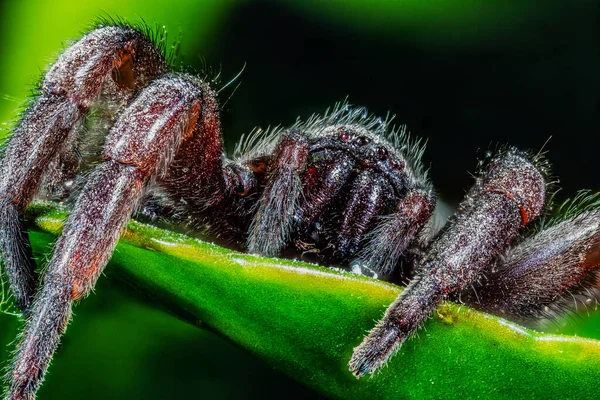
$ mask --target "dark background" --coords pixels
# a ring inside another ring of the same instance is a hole
[[[233,76],[245,62],[246,67],[240,79],[241,85],[226,107],[225,119],[226,137],[231,144],[239,132],[246,132],[253,126],[293,122],[297,116],[306,118],[313,112],[320,112],[348,96],[350,103],[366,107],[376,115],[396,114],[396,123],[406,124],[411,132],[428,140],[425,162],[431,165],[432,181],[442,196],[453,203],[458,202],[471,181],[467,171],[474,171],[479,149],[486,150],[505,143],[537,152],[544,146],[556,175],[561,178],[562,197],[570,196],[578,189],[600,187],[600,180],[594,167],[600,141],[598,120],[600,84],[599,2],[572,1],[520,9],[519,23],[509,20],[488,32],[484,23],[467,34],[440,33],[437,39],[416,37],[414,33],[400,25],[386,24],[363,27],[350,18],[342,20],[329,16],[300,14],[294,9],[271,2],[257,2],[241,7],[231,14],[227,27],[217,39],[219,44],[203,53],[211,65],[223,64],[223,76]]]
[[[284,2],[280,1],[133,2],[99,1],[87,6],[74,1],[34,1],[28,2],[6,1],[0,4],[0,35],[5,43],[0,48],[0,114],[7,127],[38,73],[61,47],[61,41],[75,37],[102,11],[137,21],[139,17],[168,26],[171,32],[182,31],[181,63],[200,71],[205,64],[220,70],[225,83],[245,66],[238,89],[224,106],[223,120],[227,146],[231,149],[241,133],[248,133],[254,126],[287,125],[324,109],[347,97],[351,103],[366,107],[376,115],[396,114],[395,122],[406,124],[411,132],[429,141],[424,158],[440,196],[450,204],[457,204],[470,184],[479,154],[499,143],[537,151],[545,145],[562,189],[558,196],[561,200],[584,188],[598,190],[600,183],[596,168],[600,82],[599,2],[579,0],[538,2],[510,1],[403,2],[335,1]],[[97,292],[74,310],[76,314],[39,398],[154,398],[207,397],[211,398],[278,397],[308,398],[317,396],[216,335],[185,324],[148,305],[143,296],[131,292],[108,272],[109,279],[101,278]],[[1,342],[8,344],[17,333],[15,318],[3,315],[0,319]],[[223,103],[232,92],[233,84],[220,95]],[[6,346],[1,359],[7,360]]]

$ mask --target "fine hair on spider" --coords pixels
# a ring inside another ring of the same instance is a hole
[[[174,72],[165,55],[166,39],[143,26],[133,26],[115,19],[102,22],[69,46],[48,70],[28,108],[24,111],[5,147],[0,162],[0,252],[12,292],[26,319],[6,380],[6,399],[33,399],[71,317],[72,303],[88,295],[110,258],[125,224],[133,216],[171,220],[173,224],[208,231],[213,238],[250,252],[270,256],[308,257],[326,266],[358,265],[381,276],[410,282],[355,351],[348,368],[357,377],[374,373],[419,329],[443,300],[454,300],[517,320],[551,316],[548,310],[561,311],[572,294],[578,302],[596,292],[600,259],[600,213],[596,195],[583,202],[584,193],[564,208],[563,218],[550,219],[525,235],[523,229],[543,213],[549,201],[547,167],[541,158],[510,147],[497,151],[481,168],[470,191],[446,226],[436,233],[431,225],[436,199],[421,159],[425,146],[402,130],[390,129],[390,118],[380,119],[344,102],[324,113],[292,125],[253,132],[240,142],[231,158],[224,153],[217,95],[212,84],[189,73]],[[57,200],[72,199],[71,213],[55,245],[45,272],[38,278],[24,219],[25,209],[35,197]]]

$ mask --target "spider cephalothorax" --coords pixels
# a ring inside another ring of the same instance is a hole
[[[449,225],[433,237],[427,226],[436,201],[419,158],[423,148],[402,133],[388,133],[388,123],[368,116],[364,110],[341,105],[330,112],[283,129],[252,135],[230,160],[223,154],[218,103],[209,84],[193,76],[170,72],[164,55],[144,31],[123,24],[98,27],[66,50],[47,73],[34,100],[15,129],[0,162],[0,249],[15,297],[28,318],[9,376],[9,399],[33,398],[69,319],[73,302],[89,293],[109,259],[123,227],[136,210],[154,217],[167,217],[190,226],[207,228],[215,235],[257,254],[271,255],[315,254],[319,262],[329,265],[357,263],[386,276],[398,270],[405,279],[413,277],[404,293],[389,307],[384,318],[356,350],[349,367],[357,377],[375,371],[419,327],[441,301],[463,296],[471,304],[512,316],[532,314],[525,305],[538,310],[558,302],[564,293],[584,288],[598,265],[598,213],[590,210],[571,217],[504,252],[518,240],[519,229],[541,214],[546,201],[546,179],[536,159],[514,149],[503,150],[489,161]],[[67,196],[84,166],[90,170],[80,190],[73,191],[74,206],[38,288],[23,211],[37,194]],[[108,127],[97,166],[90,167],[79,137],[102,137],[102,126]],[[93,107],[99,110],[93,123],[88,117]],[[557,237],[556,232],[574,231],[567,237]]]

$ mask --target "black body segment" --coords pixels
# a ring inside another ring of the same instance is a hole
[[[510,151],[491,161],[487,171],[476,185],[479,189],[463,203],[445,230],[433,241],[421,263],[421,269],[407,288],[388,308],[383,318],[356,349],[350,363],[350,371],[357,376],[362,376],[379,368],[428,317],[438,304],[452,294],[463,290],[477,280],[494,259],[514,241],[521,227],[540,213],[545,201],[545,182],[540,172],[523,156],[514,151]]]

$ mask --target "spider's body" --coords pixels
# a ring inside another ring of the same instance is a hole
[[[316,254],[321,264],[336,265],[357,262],[385,276],[400,270],[404,278],[415,277],[361,346],[356,349],[349,368],[357,377],[374,371],[419,327],[441,301],[464,294],[470,303],[516,316],[524,315],[523,304],[530,304],[539,309],[555,303],[566,292],[581,289],[598,265],[598,215],[593,210],[562,222],[561,231],[572,229],[578,233],[560,241],[546,230],[501,256],[517,240],[520,229],[541,213],[546,202],[546,180],[536,161],[515,149],[506,150],[492,159],[447,227],[432,238],[427,225],[436,202],[419,159],[423,149],[403,135],[388,134],[386,123],[343,106],[324,116],[251,138],[232,160],[223,154],[218,104],[210,85],[190,75],[170,73],[162,53],[145,34],[128,26],[98,27],[66,50],[48,72],[31,107],[24,114],[6,148],[0,164],[0,247],[11,286],[20,305],[29,317],[9,375],[11,399],[33,398],[70,316],[72,303],[90,292],[111,255],[123,227],[135,210],[145,210],[195,226],[207,226],[216,234],[253,252],[272,256],[290,252]],[[25,207],[45,184],[65,189],[87,162],[78,139],[91,106],[104,104],[99,118],[109,127],[99,162],[90,172],[54,250],[40,288],[36,291],[35,266],[22,220]],[[555,266],[559,271],[548,279],[547,266]],[[520,290],[505,297],[514,283]],[[470,288],[486,288],[471,296]],[[510,269],[500,278],[496,271]]]

